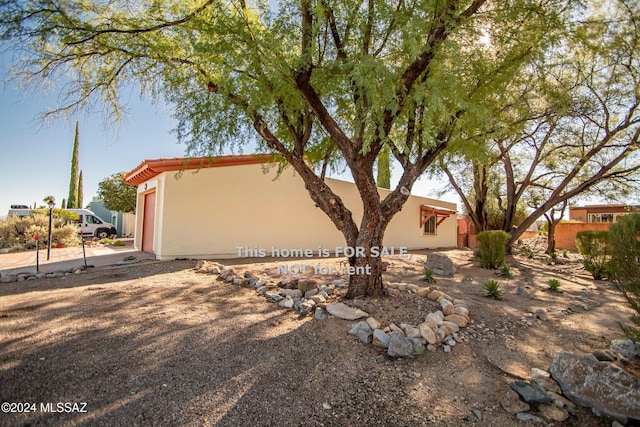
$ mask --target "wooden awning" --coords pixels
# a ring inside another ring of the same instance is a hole
[[[420,227],[423,227],[425,223],[431,219],[432,217],[436,217],[436,226],[438,226],[446,219],[450,216],[457,213],[454,211],[444,209],[426,205],[420,205]]]

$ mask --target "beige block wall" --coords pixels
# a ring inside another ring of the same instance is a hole
[[[156,217],[154,251],[158,259],[171,259],[179,257],[200,258],[237,257],[236,246],[265,249],[270,256],[273,245],[278,249],[311,249],[317,252],[318,247],[331,248],[345,245],[345,239],[326,215],[311,200],[302,180],[290,168],[275,180],[275,168],[265,175],[260,164],[203,169],[197,172],[186,171],[176,180],[174,172],[166,172],[158,176],[153,186],[158,188],[156,195]],[[384,245],[388,247],[406,246],[411,249],[446,247],[456,247],[456,217],[452,215],[439,226],[437,236],[423,235],[419,222],[421,203],[456,211],[456,205],[426,198],[411,196],[401,211],[394,217],[385,234]],[[352,211],[357,224],[362,216],[362,206],[354,183],[328,179],[328,184]],[[151,188],[142,184],[139,188],[137,230],[142,230],[143,193]],[[141,233],[136,232],[136,247],[141,248]],[[383,197],[388,191],[382,189]]]

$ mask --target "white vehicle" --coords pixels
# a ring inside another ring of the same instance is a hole
[[[77,214],[79,217],[76,222],[80,229],[81,234],[84,236],[89,236],[96,237],[101,239],[110,237],[117,234],[117,230],[112,224],[102,221],[96,214],[89,210],[85,209],[67,209],[67,211]]]
[[[84,236],[101,238],[109,238],[109,237],[117,234],[117,230],[112,224],[102,221],[96,214],[89,210],[85,209],[67,209],[67,211],[74,213],[79,217],[75,221],[79,228],[79,232]],[[14,206],[8,211],[8,216],[12,216],[16,215],[22,217],[31,215],[31,209],[26,208],[13,208]]]

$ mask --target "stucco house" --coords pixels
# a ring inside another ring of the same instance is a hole
[[[269,155],[235,155],[231,156],[145,160],[125,176],[125,182],[137,187],[137,199],[135,233],[135,247],[143,251],[154,253],[157,259],[193,258],[198,259],[243,257],[252,255],[254,251],[265,250],[270,257],[272,250],[311,249],[345,247],[344,238],[327,216],[315,206],[304,186],[303,180],[291,169],[287,169],[277,177],[276,167],[269,167]],[[456,204],[412,195],[388,226],[384,240],[384,247],[416,249],[429,248],[456,247]],[[358,222],[362,215],[362,208],[355,184],[327,177],[327,183],[353,212],[354,219]],[[380,189],[382,197],[389,191]],[[239,253],[237,248],[243,248],[244,252]]]
[[[573,206],[569,208],[569,219],[586,223],[613,223],[617,222],[619,218],[632,213],[640,213],[640,207],[620,204],[608,204],[606,205],[597,205]]]

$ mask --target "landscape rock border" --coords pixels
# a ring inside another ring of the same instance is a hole
[[[365,344],[373,344],[384,350],[390,358],[411,358],[428,351],[435,352],[440,345],[444,352],[450,352],[455,345],[464,341],[464,337],[459,334],[460,330],[472,323],[466,301],[454,299],[440,290],[408,283],[389,282],[386,288],[409,292],[432,301],[440,306],[440,310],[428,313],[423,322],[416,325],[401,323],[397,325],[392,322],[384,327],[374,318],[364,311],[348,306],[339,300],[336,290],[347,288],[347,283],[343,278],[320,284],[314,280],[287,278],[278,281],[262,279],[250,271],[244,271],[241,275],[232,267],[227,267],[217,262],[201,260],[197,262],[194,268],[195,272],[217,275],[217,280],[253,289],[259,295],[283,308],[296,310],[301,317],[312,314],[316,320],[322,320],[328,315],[347,320],[367,319],[351,325],[349,332]]]

